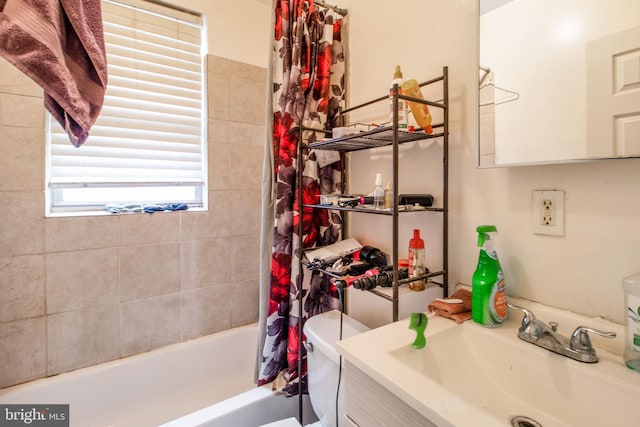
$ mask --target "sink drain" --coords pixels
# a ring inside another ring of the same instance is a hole
[[[542,425],[536,421],[528,417],[522,416],[516,416],[511,419],[511,425],[514,427],[542,427]]]

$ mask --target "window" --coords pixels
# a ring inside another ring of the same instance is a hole
[[[47,153],[47,184],[49,213],[70,212],[103,209],[106,204],[153,203],[187,203],[191,207],[206,207],[206,117],[203,63],[203,21],[201,16],[144,0],[103,0],[102,7],[108,65],[108,84],[103,108],[85,144],[79,148],[72,146],[61,126],[49,114]]]

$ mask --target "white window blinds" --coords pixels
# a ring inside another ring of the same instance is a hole
[[[115,191],[111,199],[97,200],[95,194],[87,197],[86,204],[93,205],[126,202],[185,202],[202,206],[202,198],[206,193],[206,176],[205,111],[203,91],[202,17],[144,0],[103,0],[102,7],[108,64],[108,83],[103,109],[85,144],[79,148],[72,146],[60,125],[50,116],[49,165],[49,186],[52,191],[52,206],[82,205],[81,197],[65,198],[64,189],[120,187],[136,187],[142,190],[161,187],[183,187],[188,190],[183,196],[171,191],[170,200],[143,200],[127,191]]]

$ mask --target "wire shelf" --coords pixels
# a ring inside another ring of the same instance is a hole
[[[369,131],[324,141],[320,141],[309,144],[308,148],[312,149],[342,151],[347,152],[388,146],[393,144],[394,131],[392,127],[381,127]],[[444,133],[439,133],[427,134],[421,131],[412,132],[398,130],[398,143],[401,144],[420,140],[436,138],[444,136]]]

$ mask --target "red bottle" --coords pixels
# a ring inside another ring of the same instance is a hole
[[[416,277],[425,274],[425,246],[424,242],[420,237],[420,229],[414,229],[414,234],[409,243],[409,277]],[[416,291],[424,290],[426,286],[425,280],[420,280],[416,281],[409,282],[409,288]]]

